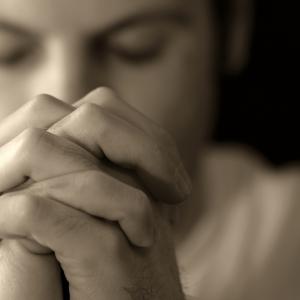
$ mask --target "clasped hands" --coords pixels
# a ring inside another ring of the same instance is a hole
[[[166,132],[118,97],[109,88],[98,88],[73,105],[68,104],[47,95],[41,95],[27,103],[0,123],[0,239],[0,284],[4,285],[0,294],[13,300],[22,294],[22,299],[49,299],[62,299],[59,266],[63,270],[69,285],[70,299],[183,299],[168,222],[159,209],[161,203],[177,204],[187,198],[190,192],[190,183],[173,141]]]

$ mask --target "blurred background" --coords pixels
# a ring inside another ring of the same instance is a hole
[[[246,144],[257,149],[276,165],[281,165],[289,162],[300,161],[300,143],[299,139],[300,119],[300,112],[298,108],[299,94],[298,74],[299,70],[297,60],[300,53],[298,16],[297,1],[284,1],[256,0],[256,8],[255,25],[253,35],[250,61],[243,73],[237,77],[228,78],[224,79],[224,86],[220,106],[220,114],[215,135],[217,142],[234,142]]]

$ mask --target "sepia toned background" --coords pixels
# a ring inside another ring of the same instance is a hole
[[[300,149],[299,134],[300,122],[298,104],[300,100],[299,93],[298,75],[297,58],[300,52],[299,33],[299,21],[297,5],[297,1],[287,0],[289,1],[256,0],[256,12],[250,60],[248,66],[241,75],[224,78],[223,93],[220,105],[219,121],[216,130],[216,139],[221,142],[236,142],[246,144],[259,150],[273,163],[277,165],[300,160]]]

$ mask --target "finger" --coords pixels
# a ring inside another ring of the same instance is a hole
[[[27,129],[22,133],[11,141],[0,148],[0,193],[8,190],[23,183],[30,177],[33,181],[38,181],[57,176],[83,170],[94,169],[100,166],[97,159],[88,152],[77,145],[61,137],[56,136],[41,129]]]
[[[135,170],[145,185],[152,193],[157,198],[165,202],[174,203],[183,201],[190,195],[190,185],[185,176],[179,159],[175,159],[171,152],[167,146],[154,139],[139,128],[127,121],[94,104],[87,103],[82,105],[76,110],[60,121],[49,131],[62,136],[85,148],[96,156],[104,156],[117,165],[127,168]]]
[[[178,172],[180,172],[182,178],[186,189],[189,190],[189,195],[191,188],[191,181],[189,176],[183,164],[182,163],[180,155],[176,146],[173,140],[168,133],[152,120],[151,120],[146,116],[133,107],[128,103],[120,98],[112,89],[105,87],[99,87],[88,94],[83,98],[74,104],[75,107],[78,107],[84,104],[88,103],[92,103],[97,105],[118,116],[126,121],[131,123],[143,131],[164,146],[168,150],[168,154],[169,160],[173,160],[174,165],[178,165]]]
[[[121,228],[131,242],[137,246],[144,247],[150,247],[153,241],[154,233],[153,213],[150,200],[145,193],[138,189],[132,187],[100,171],[93,170],[89,171],[79,172],[53,178],[33,184],[25,190],[18,191],[17,193],[28,193],[43,198],[48,198],[53,199],[97,217],[112,221],[118,222]]]
[[[1,280],[0,299],[5,300],[22,299],[26,300],[43,299],[63,299],[62,292],[60,270],[59,266],[54,255],[34,255],[30,252],[26,251],[21,243],[17,240],[12,240],[6,239],[1,242],[0,249],[0,268]]]
[[[52,250],[65,271],[72,271],[74,267],[84,272],[86,268],[91,269],[103,254],[108,259],[114,250],[118,251],[118,244],[127,242],[120,230],[111,224],[100,221],[80,211],[53,200],[26,195],[17,194],[19,195],[5,195],[0,198],[0,237],[6,239],[30,239],[43,246]],[[67,278],[74,275],[66,273]]]
[[[140,128],[150,135],[159,135],[162,133],[162,129],[155,123],[133,107],[126,102],[121,99],[112,89],[105,87],[101,87],[92,91],[80,100],[73,104],[74,107],[79,107],[84,104],[89,103],[95,104],[124,119],[131,122],[131,123]]]
[[[3,145],[18,135],[22,132],[27,128],[36,128],[47,129],[53,124],[74,110],[74,107],[55,98],[51,96],[47,95],[38,95],[32,100],[28,102],[16,111],[4,119],[0,124],[0,146]]]
[[[180,155],[177,148],[169,134],[164,130],[157,124],[128,103],[120,98],[112,89],[105,87],[99,87],[89,93],[84,97],[74,104],[72,105],[77,108],[84,104],[89,103],[95,104],[101,107],[127,121],[131,123],[142,130],[149,135],[167,145],[174,160],[178,161],[181,166],[183,175],[186,181],[190,181],[189,175],[187,173],[184,167],[181,163]]]

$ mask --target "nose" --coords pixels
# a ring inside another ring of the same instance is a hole
[[[32,77],[30,94],[33,96],[44,93],[49,94],[68,103],[73,103],[79,99],[90,90],[96,86],[94,77],[92,79],[92,72],[89,72],[90,65],[88,57],[86,57],[84,49],[78,42],[70,41],[66,39],[56,39],[49,41],[45,48],[44,54]]]

